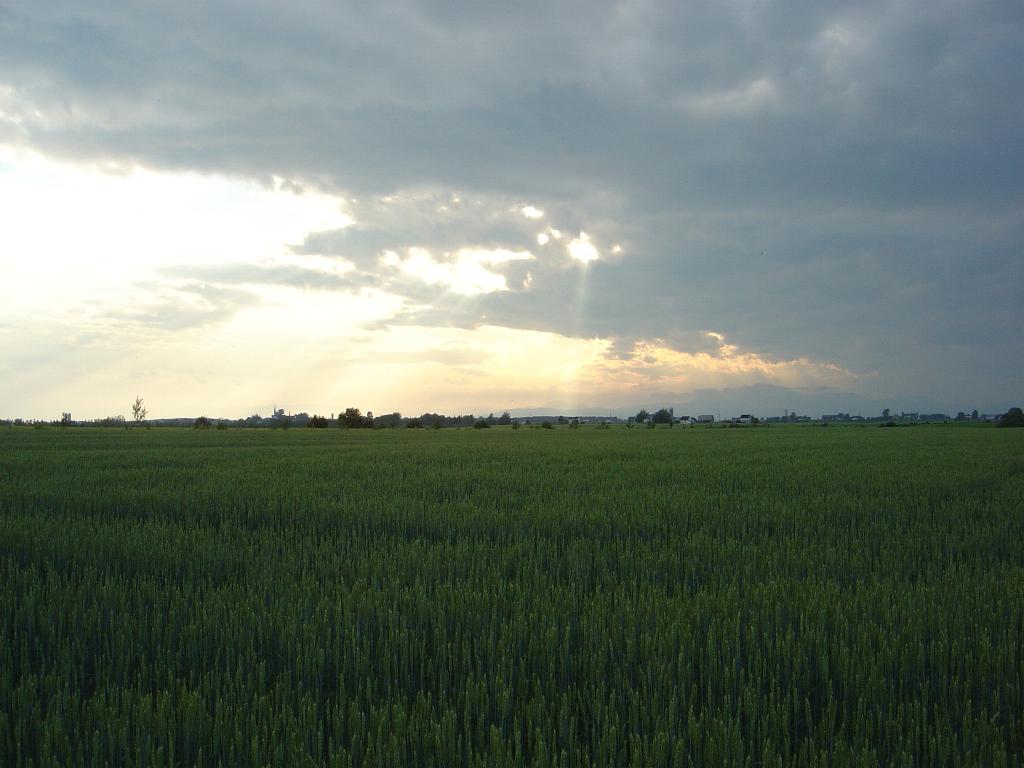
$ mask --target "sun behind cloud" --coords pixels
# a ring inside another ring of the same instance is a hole
[[[584,264],[595,261],[599,258],[599,253],[586,232],[581,231],[577,237],[570,241],[567,247],[568,252],[573,259]]]

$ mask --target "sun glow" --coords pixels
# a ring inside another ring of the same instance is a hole
[[[696,351],[681,351],[657,340],[642,340],[626,360],[611,355],[615,340],[592,336],[589,298],[591,263],[603,257],[591,236],[523,222],[544,215],[503,201],[495,210],[531,231],[548,264],[522,248],[375,247],[361,260],[327,250],[307,253],[293,246],[312,232],[350,227],[356,205],[343,198],[307,191],[282,178],[263,185],[228,178],[130,169],[113,174],[0,147],[0,269],[0,400],[23,416],[51,417],[66,408],[87,419],[117,413],[141,391],[156,417],[186,415],[201,409],[236,417],[276,400],[314,411],[356,404],[366,409],[488,409],[552,406],[573,410],[585,403],[617,404],[653,387],[674,390],[765,381],[791,386],[851,382],[850,371],[801,358],[777,361],[737,347],[709,330]],[[445,315],[446,304],[473,306],[473,298],[505,292],[539,295],[553,276],[573,283],[560,312],[562,333],[498,326],[484,301],[478,316]],[[385,208],[403,213],[401,196],[390,196]],[[423,309],[424,326],[409,319]]]
[[[571,257],[584,264],[597,260],[599,258],[599,254],[586,232],[581,231],[578,237],[573,239],[567,246],[568,251]]]
[[[3,212],[3,225],[0,229],[0,265],[6,277],[0,286],[0,300],[9,307],[44,305],[50,309],[87,296],[94,300],[104,297],[125,301],[136,291],[135,282],[154,279],[156,270],[168,265],[223,263],[229,261],[257,262],[282,258],[290,244],[316,229],[349,227],[352,221],[337,198],[313,192],[296,192],[294,186],[277,178],[271,186],[222,177],[131,168],[115,174],[80,165],[54,161],[34,153],[0,146],[0,208]]]

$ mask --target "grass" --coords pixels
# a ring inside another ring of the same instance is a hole
[[[1024,754],[1024,436],[1015,431],[934,426],[911,429],[776,427],[763,429],[262,431],[0,429],[0,765],[660,766],[665,765],[1019,765]]]

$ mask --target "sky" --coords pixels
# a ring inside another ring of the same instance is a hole
[[[746,412],[822,407],[999,412],[1024,402],[1024,357],[1020,353],[1024,249],[1024,3],[963,0],[843,3],[757,0],[584,2],[150,2],[0,0],[0,417],[91,419],[124,413],[142,395],[152,417],[265,415],[274,407],[331,414],[352,406],[376,412],[628,412],[639,407],[694,407],[724,392]]]

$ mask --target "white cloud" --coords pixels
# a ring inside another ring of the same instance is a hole
[[[441,286],[461,295],[470,296],[508,290],[506,276],[487,268],[515,261],[534,260],[534,255],[527,251],[514,252],[509,250],[471,248],[461,249],[446,260],[438,260],[425,248],[409,247],[404,258],[394,251],[388,249],[382,256],[382,264],[428,285]]]
[[[864,377],[833,363],[801,357],[790,359],[775,359],[756,351],[742,350],[735,344],[727,343],[724,335],[714,332],[705,332],[714,349],[702,351],[682,351],[668,346],[660,340],[640,340],[626,358],[612,355],[612,347],[607,348],[603,363],[596,366],[603,381],[609,383],[613,381],[626,388],[685,391],[704,388],[718,388],[765,384],[795,388],[810,387],[853,387]]]

